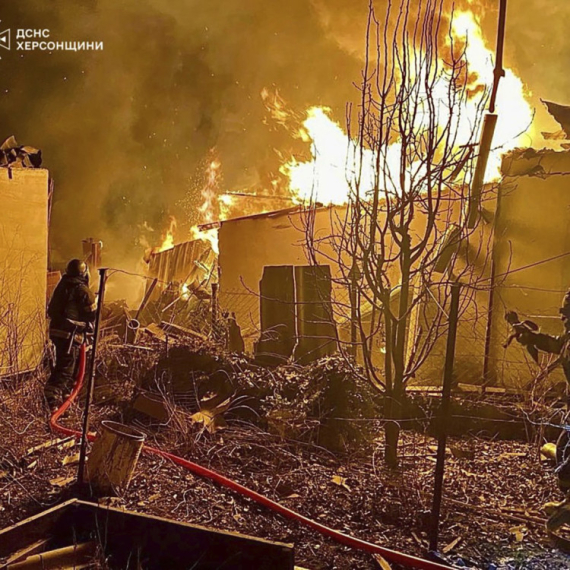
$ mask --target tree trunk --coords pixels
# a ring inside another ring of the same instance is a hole
[[[386,414],[385,437],[385,463],[391,468],[396,468],[398,465],[398,453],[399,429],[399,425],[394,417],[394,403],[390,396],[386,396],[386,403],[385,410]]]
[[[398,447],[400,432],[400,421],[402,417],[402,404],[404,389],[405,353],[410,284],[410,239],[407,231],[402,233],[401,256],[400,260],[401,276],[401,288],[397,324],[391,336],[391,354],[393,362],[393,379],[391,390],[387,390],[385,441],[385,459],[388,466],[394,468],[398,466]]]
[[[399,463],[398,450],[400,431],[400,421],[402,418],[402,394],[394,391],[386,395],[385,406],[385,416],[386,420],[385,431],[385,461],[389,468],[397,468]]]

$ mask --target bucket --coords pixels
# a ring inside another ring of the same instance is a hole
[[[97,492],[107,496],[120,494],[128,488],[146,437],[144,433],[134,428],[112,421],[102,421],[101,426],[101,432],[94,444],[87,463],[87,479],[89,483]]]
[[[132,319],[127,321],[126,331],[125,336],[125,342],[128,344],[135,344],[136,342],[141,325],[137,319]]]

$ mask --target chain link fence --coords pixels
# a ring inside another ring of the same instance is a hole
[[[494,293],[495,304],[489,321],[489,290],[477,289],[466,286],[462,289],[454,368],[454,384],[467,389],[504,391],[518,393],[527,391],[539,378],[546,390],[558,385],[566,385],[561,367],[552,367],[553,355],[541,354],[537,364],[527,350],[517,342],[506,344],[512,329],[503,317],[507,310],[516,310],[521,320],[527,319],[536,322],[541,331],[554,335],[563,334],[563,327],[559,319],[558,310],[564,292],[556,290],[537,290],[531,287],[498,287]],[[253,355],[257,341],[262,337],[260,311],[261,295],[245,287],[220,290],[212,313],[212,293],[189,290],[179,284],[158,282],[152,277],[109,270],[108,312],[118,315],[128,315],[121,326],[109,320],[104,334],[117,334],[123,341],[128,340],[128,329],[124,323],[130,319],[137,319],[142,327],[154,324],[164,327],[169,324],[189,330],[227,345],[228,340],[227,319],[235,319],[243,339],[245,352]],[[410,386],[418,388],[436,388],[441,385],[446,345],[446,324],[445,303],[439,297],[445,293],[442,287],[434,286],[410,315],[409,350],[419,325],[428,331],[430,319],[440,319],[442,324],[433,333],[434,337],[425,360],[410,381]],[[333,340],[344,353],[351,354],[352,331],[350,291],[333,283],[332,289],[331,318],[336,325]],[[381,326],[372,345],[376,366],[382,367],[385,350]],[[118,298],[118,290],[122,293],[137,291],[138,303],[130,303]],[[154,290],[141,310],[140,302],[154,282]],[[361,319],[366,327],[366,308],[361,306]],[[113,287],[113,280],[121,279],[121,287]],[[357,351],[358,359],[362,364],[361,351]],[[295,311],[299,310],[299,303],[295,303]]]

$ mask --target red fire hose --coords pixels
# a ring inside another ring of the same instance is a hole
[[[286,517],[297,521],[342,544],[373,554],[377,554],[394,563],[422,570],[449,570],[449,566],[445,566],[441,564],[382,547],[337,531],[304,516],[214,471],[175,455],[149,446],[143,446],[145,452],[166,458],[196,474],[211,480],[240,494]],[[50,419],[50,426],[53,431],[68,436],[81,436],[81,432],[59,425],[58,420],[74,401],[82,386],[85,371],[86,355],[85,345],[83,344],[80,351],[78,369],[74,389],[66,401],[53,414]],[[88,434],[88,438],[91,442],[96,438],[96,434]]]

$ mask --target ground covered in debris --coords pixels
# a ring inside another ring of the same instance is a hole
[[[307,388],[315,385],[315,369],[288,368],[270,373],[274,384],[263,396],[264,422],[249,421],[248,413],[260,413],[243,390],[240,396],[234,382],[229,400],[235,401],[233,413],[226,394],[214,404],[221,417],[214,422],[208,412],[200,419],[192,405],[216,397],[203,389],[203,384],[193,383],[195,399],[171,391],[163,384],[165,399],[169,401],[169,419],[161,425],[143,419],[128,407],[144,382],[132,379],[147,377],[149,370],[159,370],[161,357],[152,349],[108,349],[99,371],[98,400],[94,408],[94,428],[104,417],[134,422],[147,432],[149,442],[213,469],[328,526],[393,549],[424,557],[435,460],[435,440],[419,430],[403,432],[401,468],[390,472],[382,462],[382,432],[380,422],[368,417],[352,418],[352,435],[362,431],[364,438],[353,437],[343,451],[326,449],[318,435],[319,426],[313,411],[324,403],[321,395]],[[570,568],[570,558],[553,549],[545,532],[541,504],[559,497],[551,464],[540,458],[537,442],[527,443],[467,437],[450,440],[440,540],[442,554],[457,565],[479,568],[524,568],[543,569]],[[143,455],[128,493],[111,501],[128,509],[295,544],[297,565],[314,570],[328,568],[350,569],[379,567],[370,555],[349,549],[209,481],[196,476],[162,458]],[[48,415],[41,400],[42,377],[32,377],[0,387],[0,527],[4,527],[66,499],[76,471],[77,447],[74,439],[55,440],[48,427]],[[233,362],[235,376],[247,376],[250,388],[266,375],[246,363]],[[67,425],[79,426],[80,407],[75,406],[64,420]],[[290,431],[282,425],[293,414],[304,419]],[[285,380],[306,386],[294,393],[281,385]],[[326,363],[317,366],[317,374],[328,370]],[[277,417],[277,422],[267,422],[267,416]]]

